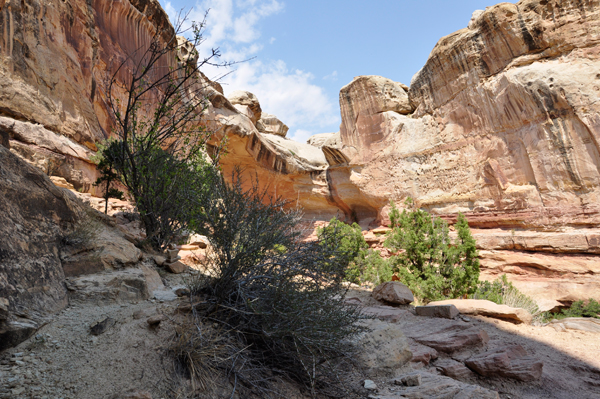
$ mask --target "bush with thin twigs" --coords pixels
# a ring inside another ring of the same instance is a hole
[[[474,299],[482,299],[489,300],[498,304],[503,304],[512,307],[526,309],[533,317],[533,323],[538,324],[542,322],[544,318],[544,313],[540,311],[536,302],[530,297],[521,292],[508,280],[506,275],[502,275],[501,277],[492,282],[484,281],[480,282],[475,293],[469,296]]]
[[[262,397],[278,397],[272,390],[272,373],[284,379],[291,379],[304,385],[313,397],[345,392],[346,386],[342,381],[344,373],[335,373],[340,360],[352,349],[345,341],[366,329],[355,323],[363,317],[356,306],[345,303],[343,299],[346,292],[343,282],[347,266],[352,254],[339,249],[339,241],[334,234],[325,233],[321,240],[312,242],[300,242],[296,228],[302,214],[297,210],[286,210],[287,202],[279,198],[272,198],[255,184],[245,188],[239,168],[232,173],[230,185],[220,176],[214,180],[212,199],[203,204],[203,213],[197,223],[199,232],[207,236],[214,251],[208,261],[212,263],[212,275],[199,277],[191,286],[192,302],[201,301],[196,306],[198,323],[208,321],[221,326],[239,347],[248,348],[244,354],[245,364],[229,364],[228,371],[236,383],[237,389],[245,394],[261,392]],[[256,379],[256,370],[263,370],[260,378]]]

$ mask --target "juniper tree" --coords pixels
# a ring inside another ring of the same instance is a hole
[[[457,237],[453,242],[449,236],[449,228],[447,222],[421,209],[417,209],[412,199],[408,198],[405,204],[407,208],[400,213],[393,203],[390,218],[392,226],[392,231],[386,240],[385,245],[392,250],[398,252],[392,260],[401,280],[412,290],[416,297],[425,302],[447,298],[457,298],[474,292],[477,287],[479,276],[479,264],[475,241],[471,235],[465,216],[459,213],[455,227],[457,231]]]

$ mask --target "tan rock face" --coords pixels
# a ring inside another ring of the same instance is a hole
[[[260,120],[257,123],[257,127],[259,132],[273,134],[285,137],[289,129],[287,125],[286,125],[280,120],[276,116],[262,112]]]
[[[233,105],[239,105],[247,107],[250,112],[246,115],[253,121],[251,122],[255,125],[261,119],[261,115],[262,111],[258,100],[256,96],[250,92],[238,90],[231,93],[227,98]]]

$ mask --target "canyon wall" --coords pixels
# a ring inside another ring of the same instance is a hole
[[[507,271],[537,292],[554,292],[551,298],[560,298],[562,287],[569,286],[562,298],[567,302],[579,288],[600,292],[598,264],[600,211],[600,0],[522,0],[516,4],[502,3],[474,13],[468,27],[439,40],[426,63],[407,86],[382,77],[360,76],[340,90],[341,123],[340,132],[315,136],[306,144],[286,139],[287,125],[262,111],[255,95],[241,92],[226,98],[221,88],[201,76],[209,102],[203,122],[220,137],[228,137],[228,154],[221,159],[226,174],[239,164],[263,186],[289,200],[290,206],[302,206],[307,219],[327,220],[334,216],[361,223],[363,227],[386,224],[390,199],[400,204],[410,195],[423,208],[452,221],[458,211],[465,213],[476,232],[488,278]],[[175,32],[157,0],[24,1],[0,0],[0,141],[14,153],[50,174],[63,177],[79,190],[92,191],[97,172],[91,159],[99,142],[110,136],[114,123],[106,99],[106,83],[114,73],[119,83],[126,82],[128,72],[139,60],[138,49],[148,46],[157,31],[164,43],[171,41]],[[177,64],[176,52],[165,58],[163,67]],[[567,252],[569,261],[554,261]]]

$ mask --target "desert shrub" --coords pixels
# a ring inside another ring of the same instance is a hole
[[[273,379],[272,370],[279,376],[301,382],[314,397],[334,388],[344,393],[344,384],[336,383],[338,375],[332,371],[338,360],[350,349],[345,340],[364,330],[355,323],[362,318],[360,309],[342,301],[346,290],[343,284],[347,266],[352,257],[350,251],[341,250],[341,236],[336,228],[323,231],[319,241],[302,243],[295,228],[302,214],[296,210],[285,210],[287,203],[281,199],[270,197],[255,184],[245,186],[239,170],[234,170],[229,185],[221,175],[215,179],[210,198],[202,204],[203,211],[196,222],[197,230],[208,237],[214,252],[209,257],[212,269],[210,275],[203,275],[191,284],[192,300],[201,299],[201,304],[196,307],[196,324],[209,322],[221,325],[240,348],[247,348],[234,357],[229,357],[226,366],[237,387],[252,392],[260,391],[263,398],[272,394],[268,382]],[[188,367],[194,367],[194,363],[187,360]],[[231,363],[232,359],[238,359],[235,365]]]
[[[566,317],[589,317],[600,318],[600,303],[590,297],[586,305],[583,300],[577,301],[572,304],[570,308],[564,309],[560,312]]]
[[[391,281],[393,275],[392,260],[382,258],[379,252],[369,249],[364,256],[355,258],[351,264],[348,272],[356,276],[356,281],[359,283],[364,283],[369,282],[375,285],[378,285],[387,281]]]
[[[365,240],[360,227],[357,223],[349,225],[334,217],[330,221],[328,225],[322,228],[317,228],[317,236],[323,245],[331,245],[335,242],[340,253],[348,262],[346,265],[347,270],[346,275],[346,280],[355,283],[360,283],[366,256],[368,246]]]
[[[416,208],[412,199],[408,198],[405,203],[407,208],[400,213],[393,203],[390,215],[392,230],[385,242],[387,247],[398,253],[392,259],[401,281],[409,287],[420,301],[425,302],[447,298],[455,298],[474,293],[477,287],[479,276],[479,264],[475,241],[471,235],[469,227],[465,217],[460,213],[455,227],[458,235],[454,243],[449,237],[449,228],[447,223],[438,217],[434,217],[427,212]]]
[[[480,282],[476,290],[470,297],[474,299],[482,299],[489,300],[495,303],[523,309],[527,310],[533,317],[533,323],[542,322],[545,316],[540,311],[536,302],[530,297],[521,292],[508,280],[506,275],[503,275],[492,282],[486,281]]]
[[[587,317],[600,318],[600,303],[591,298],[586,303],[582,300],[573,302],[569,308],[563,309],[558,313],[554,313],[546,312],[544,315],[544,320],[549,321],[553,319],[563,319],[569,317]]]

